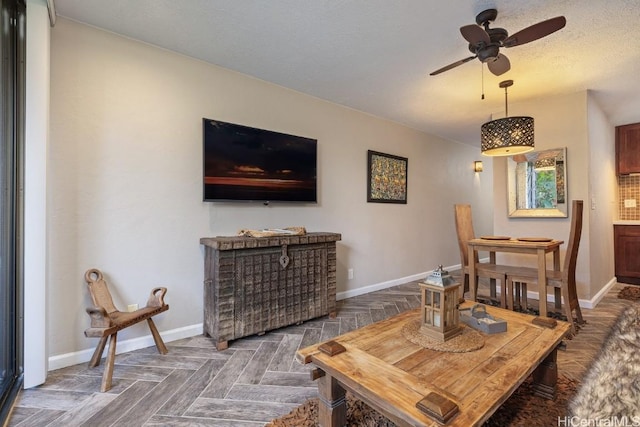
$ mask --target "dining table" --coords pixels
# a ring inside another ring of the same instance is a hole
[[[489,252],[489,262],[496,265],[496,253],[512,253],[536,255],[537,259],[538,278],[539,312],[540,317],[547,317],[547,283],[546,279],[547,263],[547,254],[552,252],[553,262],[553,270],[560,271],[560,247],[565,241],[544,237],[528,237],[512,238],[508,236],[484,236],[468,240],[468,247],[470,259],[474,259],[475,253],[479,251],[485,251]],[[477,301],[477,294],[478,279],[475,272],[476,267],[472,261],[469,265],[469,275],[471,299]],[[504,282],[502,288],[506,288]],[[502,289],[503,293],[507,289]]]

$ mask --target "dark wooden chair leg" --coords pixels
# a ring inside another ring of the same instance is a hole
[[[575,283],[573,286],[569,283],[567,292],[569,301],[569,305],[571,310],[575,310],[576,318],[576,323],[581,325],[586,323],[583,318],[582,315],[576,290],[575,289]]]
[[[507,278],[505,288],[506,286],[506,303],[507,309],[512,310],[514,309],[514,282],[509,278]]]
[[[500,304],[501,308],[505,309],[507,308],[507,304],[506,287],[507,289],[506,281],[504,278],[502,281],[500,296]]]
[[[526,311],[528,307],[528,296],[527,283],[525,282],[521,282],[520,284],[521,310]]]
[[[555,309],[557,310],[561,310],[562,308],[562,300],[561,302],[562,293],[561,289],[557,287],[554,287],[554,297]],[[565,303],[567,302],[566,300]]]
[[[571,323],[571,335],[569,336],[574,336],[577,332],[577,330],[573,316],[573,306],[572,308],[573,303],[569,295],[569,289],[567,284],[563,282],[562,286],[561,291],[564,297],[564,311],[567,318],[567,322]]]
[[[463,288],[462,292],[463,294],[470,291],[470,284],[469,275],[467,274],[463,274]]]
[[[576,304],[574,306],[576,313],[576,319],[577,323],[581,325],[587,322],[583,319],[581,312],[581,309],[579,305],[579,302],[576,297],[574,304]]]
[[[521,292],[522,282],[515,282],[514,289],[514,310],[517,310],[521,308]]]

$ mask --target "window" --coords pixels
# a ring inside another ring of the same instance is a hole
[[[26,6],[24,0],[0,0],[0,57],[2,61],[0,67],[0,424],[4,425],[11,406],[22,384],[23,372],[22,341],[22,310],[23,306],[22,293],[22,198],[21,194],[24,141],[25,49]]]

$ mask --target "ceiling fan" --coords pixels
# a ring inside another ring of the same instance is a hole
[[[444,72],[477,58],[483,63],[486,63],[490,71],[497,76],[507,72],[510,68],[509,58],[499,52],[501,47],[509,48],[527,43],[544,37],[563,28],[566,24],[565,16],[560,16],[543,21],[525,28],[510,36],[504,28],[489,28],[489,24],[497,18],[497,9],[488,9],[476,15],[476,25],[467,25],[460,28],[461,35],[469,42],[469,49],[474,55],[455,62],[430,73],[431,76]]]

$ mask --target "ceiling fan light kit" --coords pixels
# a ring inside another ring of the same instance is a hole
[[[484,156],[509,156],[528,152],[534,150],[534,118],[525,116],[518,116],[508,117],[507,88],[513,85],[513,80],[507,80],[500,83],[499,86],[505,89],[505,118],[493,120],[483,124],[481,127],[481,151]]]
[[[469,44],[469,51],[475,55],[455,62],[430,73],[433,76],[456,67],[477,58],[483,63],[486,63],[490,71],[497,76],[509,71],[510,67],[509,59],[500,52],[500,48],[509,48],[522,45],[544,37],[563,28],[566,24],[565,16],[560,16],[540,22],[525,28],[510,36],[504,28],[490,28],[490,23],[496,19],[498,13],[496,9],[489,9],[479,13],[476,17],[477,26],[473,24],[460,27],[460,33]]]

